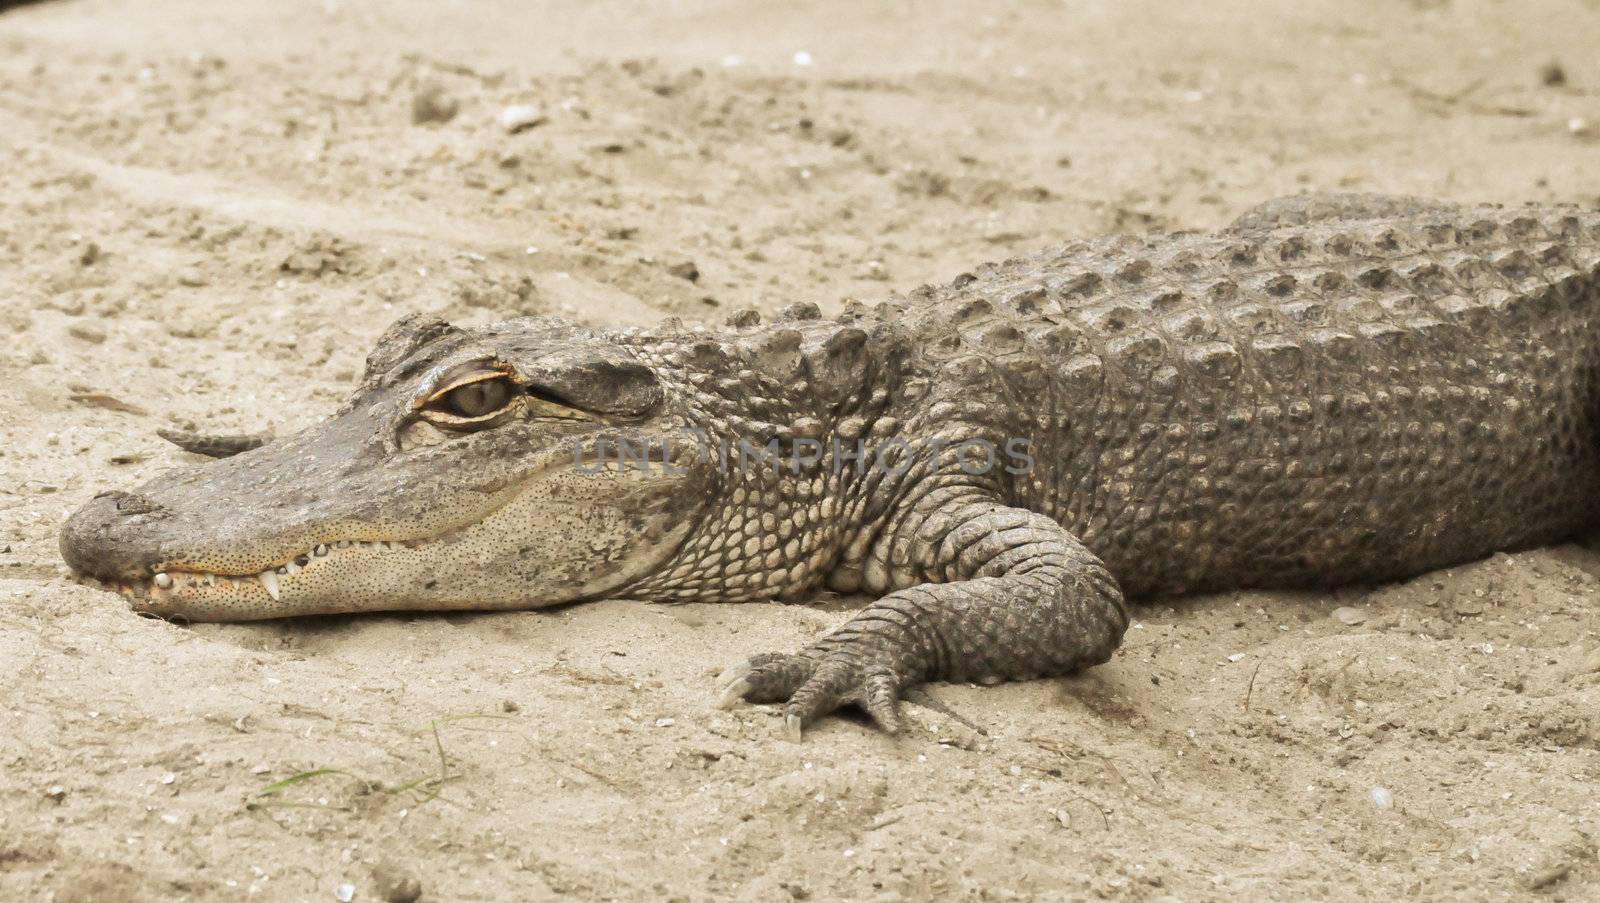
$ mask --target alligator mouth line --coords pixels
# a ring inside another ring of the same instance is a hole
[[[378,541],[341,540],[320,544],[282,564],[252,574],[228,574],[207,571],[172,569],[156,572],[148,578],[101,580],[82,573],[73,574],[79,583],[118,593],[132,602],[159,602],[180,590],[204,591],[209,588],[256,584],[275,601],[281,601],[280,576],[292,576],[316,562],[335,559],[359,552],[389,551],[400,548],[415,549],[427,540]]]
[[[510,491],[479,519],[463,523],[432,536],[401,540],[342,540],[320,543],[285,562],[255,573],[238,574],[176,568],[154,572],[149,578],[103,580],[81,573],[74,573],[73,578],[79,583],[119,594],[132,603],[154,606],[169,599],[181,590],[198,591],[220,587],[245,588],[253,584],[266,592],[274,602],[281,602],[280,577],[293,576],[314,563],[360,552],[369,554],[400,549],[414,550],[436,542],[449,540],[492,517],[514,501],[519,493]]]

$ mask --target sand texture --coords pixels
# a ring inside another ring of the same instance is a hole
[[[1215,227],[1269,196],[1314,189],[1412,193],[1458,200],[1600,202],[1600,7],[1592,0],[1310,0],[1306,2],[595,2],[84,0],[23,6],[0,14],[0,900],[408,900],[676,899],[863,900],[1597,899],[1600,891],[1600,551],[1592,538],[1439,572],[1397,585],[1319,593],[1231,593],[1145,604],[1115,660],[1075,678],[998,686],[934,685],[929,693],[961,718],[913,704],[896,739],[845,716],[788,743],[773,707],[713,710],[713,674],[748,653],[799,646],[847,617],[859,599],[804,606],[600,603],[544,612],[361,617],[185,627],[134,617],[119,600],[63,576],[55,536],[65,515],[101,489],[126,489],[189,457],[155,436],[157,427],[290,433],[329,413],[353,386],[370,343],[400,314],[424,310],[472,325],[532,313],[602,324],[721,319],[737,307],[875,300],[992,260],[1093,233]]]

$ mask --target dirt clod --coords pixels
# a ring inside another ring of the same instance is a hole
[[[388,903],[416,903],[423,897],[423,887],[420,879],[399,864],[386,862],[381,864],[374,869],[372,874],[374,890],[378,897]]]

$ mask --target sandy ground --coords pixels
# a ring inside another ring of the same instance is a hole
[[[795,647],[846,617],[851,606],[594,604],[544,613],[366,617],[186,628],[133,617],[117,599],[63,579],[54,535],[65,514],[101,488],[126,488],[186,457],[154,436],[159,425],[286,432],[314,422],[351,388],[368,345],[394,317],[420,309],[474,324],[523,313],[558,313],[596,324],[720,318],[736,307],[878,298],[989,260],[1091,232],[1214,227],[1256,201],[1295,190],[1348,188],[1487,200],[1600,202],[1600,9],[1595,2],[1048,2],[568,3],[85,1],[32,5],[0,14],[0,767],[0,898],[8,900],[333,899],[546,899],[1274,899],[1593,899],[1600,890],[1600,554],[1593,539],[1440,572],[1397,586],[1319,594],[1236,593],[1144,605],[1119,657],[1082,677],[996,687],[934,686],[933,694],[977,727],[913,706],[910,731],[892,740],[847,717],[786,743],[772,709],[711,710],[712,674],[749,652]],[[512,103],[538,106],[542,122],[511,135],[494,118]],[[413,122],[419,94],[457,111],[447,122]]]

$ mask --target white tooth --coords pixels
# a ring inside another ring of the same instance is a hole
[[[158,587],[164,589],[168,589],[172,587],[174,583],[173,578],[166,572],[156,573],[153,579],[154,584]]]
[[[319,543],[313,550],[313,555],[316,557],[325,557],[328,553],[328,546]]]
[[[282,568],[280,568],[280,571],[286,574],[291,575],[296,574],[301,569],[300,566],[292,562],[290,562]]]
[[[277,576],[271,569],[264,571],[257,575],[260,582],[274,601],[280,601],[280,591]]]

